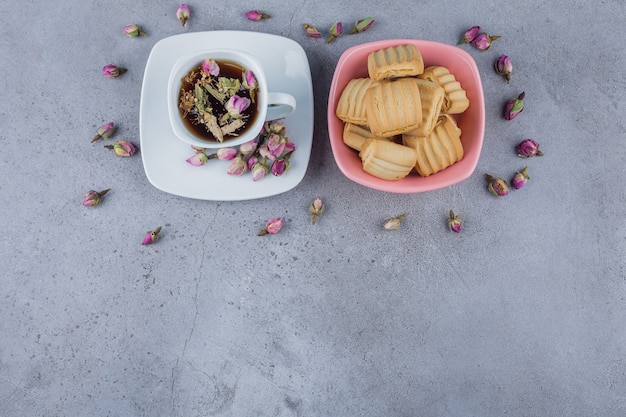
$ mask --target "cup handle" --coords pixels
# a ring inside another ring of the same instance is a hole
[[[268,92],[268,104],[266,116],[267,121],[275,120],[286,117],[293,113],[296,108],[296,99],[291,95],[286,93]]]

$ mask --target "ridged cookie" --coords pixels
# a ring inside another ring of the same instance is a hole
[[[422,56],[417,47],[411,44],[406,44],[385,48],[371,52],[368,56],[368,69],[369,77],[374,80],[381,80],[402,77],[415,76],[421,74],[424,69],[424,64]]]
[[[384,138],[373,135],[371,131],[365,127],[350,123],[345,123],[343,133],[343,141],[346,145],[355,150],[360,151],[364,143],[367,139],[374,138],[388,141],[392,138]]]
[[[444,88],[437,83],[421,79],[416,79],[415,81],[418,86],[420,97],[422,113],[422,120],[417,129],[408,132],[409,135],[420,136],[428,136],[432,131],[437,123],[444,102],[445,94]]]
[[[350,80],[344,89],[337,104],[336,113],[337,117],[343,121],[360,125],[368,125],[367,115],[364,103],[364,98],[367,90],[372,86],[378,83],[368,78],[356,78],[351,80]]]
[[[364,171],[376,177],[387,180],[398,180],[407,176],[415,166],[417,157],[417,152],[412,148],[389,141],[377,139],[367,139],[364,143],[359,154],[361,159]]]
[[[448,68],[441,66],[431,66],[426,68],[422,74],[418,77],[431,81],[436,82],[444,88],[445,94],[444,102],[442,108],[442,112],[449,114],[459,114],[468,109],[470,103],[465,90],[461,86],[460,82],[456,80],[455,76],[449,72]]]
[[[422,109],[418,84],[416,78],[401,78],[391,81],[381,81],[370,87],[365,94],[365,104],[367,120],[371,131],[375,136],[389,137],[416,129],[422,122]]]
[[[446,115],[441,115],[439,122],[433,131],[428,137],[420,136],[402,135],[403,144],[415,150],[417,154],[415,168],[419,175],[424,176],[428,176],[440,171],[452,165],[463,158],[464,152],[460,138],[461,132],[452,116]]]

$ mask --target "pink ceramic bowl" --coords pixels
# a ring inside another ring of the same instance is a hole
[[[476,168],[483,142],[485,123],[484,98],[480,76],[476,63],[470,55],[458,47],[432,41],[407,39],[395,39],[371,42],[351,47],[342,54],[337,65],[330,88],[328,108],[328,123],[331,146],[337,164],[342,172],[350,179],[362,185],[379,190],[397,193],[414,193],[434,190],[446,187],[467,179]],[[462,132],[461,140],[464,148],[464,158],[450,167],[428,177],[421,177],[414,170],[407,177],[396,181],[382,180],[364,172],[357,152],[344,144],[342,139],[344,123],[336,116],[336,107],[343,90],[351,78],[368,77],[367,58],[369,53],[379,49],[402,44],[414,44],[421,53],[426,67],[434,65],[447,67],[466,91],[470,104],[469,108],[455,119]]]

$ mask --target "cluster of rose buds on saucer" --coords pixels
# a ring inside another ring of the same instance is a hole
[[[258,181],[270,173],[275,176],[281,176],[289,169],[291,156],[295,150],[295,144],[287,138],[285,126],[282,121],[269,121],[264,124],[263,129],[258,137],[241,145],[237,148],[231,147],[220,148],[215,154],[206,154],[208,149],[192,146],[195,154],[185,161],[194,166],[203,166],[211,159],[231,161],[226,172],[230,175],[240,176],[247,172],[251,172],[253,181]]]
[[[367,31],[373,25],[375,21],[371,16],[366,18],[357,20],[352,28],[349,32],[350,35]],[[329,36],[326,43],[330,43],[343,35],[343,26],[342,22],[338,21],[331,26],[329,30]],[[315,38],[322,38],[322,33],[314,26],[306,23],[302,25],[308,37]]]
[[[462,39],[457,43],[460,45],[466,43],[468,43],[480,51],[484,51],[489,50],[491,46],[493,41],[500,38],[500,36],[492,36],[487,33],[481,31],[480,26],[473,26],[464,33]]]

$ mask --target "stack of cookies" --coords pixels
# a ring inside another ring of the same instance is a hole
[[[368,77],[352,79],[342,91],[335,114],[344,122],[343,140],[345,144],[358,152],[365,171],[374,176],[387,180],[397,180],[405,177],[415,170],[420,176],[427,176],[445,169],[463,158],[463,149],[461,141],[461,131],[451,115],[463,113],[470,105],[465,91],[447,68],[440,66],[425,67],[421,52],[412,43],[377,50],[368,54]]]

